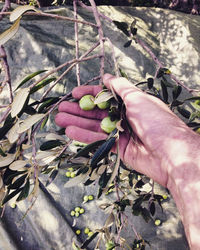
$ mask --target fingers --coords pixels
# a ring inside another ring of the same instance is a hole
[[[92,143],[96,141],[106,139],[108,135],[104,134],[106,133],[95,132],[88,129],[86,129],[74,126],[68,126],[65,131],[66,135],[71,139],[79,141],[87,144]]]
[[[141,92],[141,90],[136,87],[130,82],[125,78],[121,77],[115,77],[109,74],[105,74],[103,78],[103,81],[106,87],[110,89],[112,88],[120,97],[124,100],[126,96],[132,92]]]
[[[65,127],[63,128],[73,125],[71,126],[76,126],[82,128],[97,132],[102,132],[100,125],[101,121],[99,120],[88,119],[86,118],[76,116],[71,114],[61,112],[56,115],[55,120],[56,124],[61,127]]]
[[[89,118],[101,120],[108,115],[108,111],[106,110],[100,110],[97,108],[93,109],[95,110],[85,111],[80,108],[78,103],[74,102],[63,101],[59,106],[58,110],[60,111],[58,112],[64,112],[78,116],[85,117],[85,118]]]
[[[89,95],[88,94],[95,96],[102,90],[102,86],[98,85],[86,85],[88,86],[83,86],[75,87],[72,92],[72,96],[76,99],[79,99],[85,95]]]

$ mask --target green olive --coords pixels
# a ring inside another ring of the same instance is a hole
[[[75,211],[73,209],[70,214],[71,216],[75,216]]]
[[[90,95],[86,95],[82,97],[79,101],[79,105],[82,110],[87,110],[85,111],[92,110],[93,110],[95,106],[94,101],[94,96]]]
[[[76,234],[79,235],[80,235],[81,231],[78,229],[77,231],[76,229]]]
[[[86,227],[84,230],[84,233],[87,234],[90,232],[89,228]]]
[[[91,237],[94,233],[91,231],[88,233],[88,237]]]
[[[159,226],[161,224],[161,220],[157,219],[156,219],[154,223],[155,223],[156,226]]]
[[[81,214],[83,214],[85,212],[84,208],[81,208],[79,212]]]
[[[109,101],[105,101],[97,104],[98,108],[104,110],[102,109],[106,109],[110,107],[110,102]]]
[[[89,198],[86,194],[83,198],[83,201],[86,202],[87,202]]]
[[[100,125],[102,130],[107,133],[111,133],[116,127],[116,122],[117,124],[118,120],[111,121],[111,118],[110,117],[106,117],[102,120]]]
[[[89,195],[88,198],[90,201],[94,199],[94,196],[93,195]]]

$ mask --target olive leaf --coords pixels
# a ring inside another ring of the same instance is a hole
[[[27,176],[27,174],[23,175],[17,179],[11,184],[8,186],[8,189],[17,189],[23,185]]]
[[[54,169],[50,175],[47,181],[46,182],[46,187],[51,184],[56,177],[58,173],[58,170],[56,169]]]
[[[11,106],[11,116],[12,118],[18,115],[24,106],[29,95],[30,89],[28,88],[24,88],[19,90],[14,98],[13,102]]]
[[[127,41],[123,46],[126,47],[124,48],[130,47],[130,46],[132,42],[132,40]]]
[[[189,111],[182,107],[178,106],[177,107],[177,111],[184,117],[188,119],[190,118],[191,114]]]
[[[48,97],[50,98],[46,98],[40,106],[38,110],[38,113],[40,113],[44,112],[47,108],[53,104],[54,104],[59,101],[59,97]]]
[[[31,87],[30,94],[32,94],[36,92],[40,89],[47,85],[53,81],[57,79],[54,77],[50,78],[48,78],[43,80],[36,85],[32,88]]]
[[[113,99],[113,95],[110,91],[102,90],[102,91],[98,93],[96,97],[95,96],[94,104],[98,104],[102,102],[105,102],[111,99],[112,97]]]
[[[100,141],[96,141],[93,143],[89,144],[82,149],[78,151],[78,153],[73,157],[76,158],[82,156],[84,156],[88,154],[90,152],[94,150],[105,142],[105,140],[98,140]]]
[[[22,5],[24,6],[20,6],[13,10],[10,15],[10,21],[12,22],[16,20],[24,14],[25,12],[30,11],[41,12],[34,7],[35,6],[26,5]]]
[[[121,30],[125,35],[130,36],[129,32],[128,31],[129,26],[128,25],[126,22],[122,22],[116,21],[114,19],[113,23],[117,26],[117,28]]]
[[[2,202],[2,206],[3,205],[18,194],[22,189],[23,188],[18,188],[20,189],[17,189],[11,193],[8,193],[5,197]]]
[[[40,150],[43,151],[52,149],[59,146],[63,145],[63,142],[62,142],[58,140],[50,140],[46,142],[45,142],[40,146]]]
[[[19,120],[13,125],[15,126],[11,126],[13,127],[8,131],[7,136],[8,139],[11,144],[17,141],[20,135],[18,132],[17,134],[17,132],[19,128],[20,120]]]
[[[21,17],[19,17],[16,21],[9,29],[5,31],[1,34],[0,35],[0,46],[4,44],[14,36],[17,32],[19,28]]]
[[[173,99],[174,100],[176,100],[178,98],[182,91],[182,88],[179,84],[178,86],[174,86],[172,93]]]
[[[96,166],[99,161],[100,161],[108,154],[115,143],[116,139],[116,137],[112,137],[107,140],[107,141],[102,144],[94,154],[91,161],[91,164],[90,164],[92,168]]]
[[[15,157],[15,154],[7,154],[5,157],[1,156],[0,157],[0,168],[3,167],[4,167],[10,164],[14,161]]]
[[[81,250],[82,249],[86,248],[93,239],[97,236],[99,232],[95,232],[90,238],[89,236],[89,240],[88,238],[81,246]]]
[[[10,164],[9,169],[14,171],[25,170],[25,168],[24,168],[27,163],[27,161],[21,160],[18,160],[14,161],[14,162]]]
[[[16,201],[20,201],[26,199],[28,197],[30,188],[30,183],[29,178],[28,178],[23,188],[22,189],[22,190],[18,197]]]
[[[16,88],[15,90],[19,89],[19,88],[25,84],[25,83],[33,78],[38,75],[48,70],[40,70],[38,71],[37,71],[29,75],[22,80]]]
[[[162,93],[163,101],[166,103],[168,103],[168,91],[166,85],[162,82],[164,81],[161,81],[161,85]]]
[[[19,128],[17,132],[20,133],[22,133],[26,131],[32,127],[32,126],[43,118],[44,118],[45,114],[36,114],[31,116],[30,116],[26,119],[25,120],[21,120],[20,125],[19,123]]]

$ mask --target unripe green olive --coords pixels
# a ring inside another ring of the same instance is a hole
[[[81,214],[83,214],[85,212],[84,208],[81,208],[79,212]]]
[[[72,215],[70,216],[75,216],[75,211],[73,209],[70,214]]]
[[[81,231],[78,229],[77,231],[76,229],[76,234],[79,235],[80,235]]]
[[[118,120],[111,121],[111,118],[110,117],[106,117],[102,120],[100,125],[102,130],[107,133],[111,133],[116,127],[116,122],[117,124]]]
[[[75,207],[74,211],[75,209],[75,212],[79,212],[81,208],[79,207]]]
[[[86,95],[82,97],[79,101],[79,105],[82,110],[87,110],[85,111],[92,110],[93,110],[95,106],[94,101],[94,96],[90,95]]]
[[[94,196],[93,195],[89,195],[88,198],[90,201],[94,199]]]
[[[67,171],[66,173],[66,177],[70,178],[71,176],[71,172]]]
[[[98,108],[104,110],[102,109],[106,109],[110,107],[110,102],[109,101],[105,101],[97,104]]]
[[[83,201],[86,202],[87,202],[89,198],[88,197],[86,194],[83,198]]]
[[[165,200],[169,197],[165,194],[163,196],[164,201]]]
[[[84,230],[84,233],[87,234],[90,232],[89,228],[86,227]]]
[[[88,237],[91,237],[94,233],[91,231],[88,233]]]
[[[71,172],[71,173],[70,177],[73,178],[77,175],[76,174],[75,172]]]
[[[157,227],[158,226],[161,224],[161,220],[157,219],[156,219],[154,223]]]

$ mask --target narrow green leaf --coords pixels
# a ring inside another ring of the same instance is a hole
[[[153,202],[151,202],[149,209],[152,216],[154,216],[155,212],[156,208],[155,210],[155,203]]]
[[[191,114],[189,111],[182,107],[178,106],[177,107],[177,111],[184,117],[188,119],[190,118]]]
[[[2,202],[2,206],[3,205],[15,196],[23,189],[21,188],[20,188],[16,190],[11,193],[6,195]]]
[[[172,93],[173,99],[174,100],[176,100],[178,98],[182,91],[182,88],[179,84],[178,86],[174,86]]]
[[[58,140],[50,140],[46,142],[45,142],[40,146],[40,150],[45,151],[45,150],[49,150],[56,147],[63,145],[63,142],[62,142]]]
[[[78,152],[74,157],[75,158],[82,156],[84,156],[88,154],[90,152],[94,150],[105,142],[105,140],[98,140],[100,141],[96,141],[93,143],[89,144],[79,151]]]
[[[24,6],[20,6],[16,8],[11,12],[10,17],[10,21],[12,22],[19,18],[20,17],[26,12],[28,11],[32,11],[39,12],[34,6],[26,5],[22,5]]]
[[[6,154],[2,149],[1,147],[0,150],[0,155],[4,157],[6,156]]]
[[[130,47],[130,46],[132,42],[132,40],[128,40],[130,41],[127,41],[124,45],[125,48]]]
[[[20,177],[13,183],[8,186],[9,189],[17,189],[23,185],[27,176],[27,174],[24,175]]]
[[[144,207],[141,209],[141,214],[143,218],[145,221],[146,222],[148,223],[151,218],[149,211]]]
[[[126,78],[127,79],[128,79],[128,75],[120,68],[119,69],[121,76]]]
[[[56,169],[54,170],[53,170],[46,183],[46,186],[50,185],[56,177],[58,173],[58,170]]]
[[[29,75],[21,81],[15,90],[16,90],[25,84],[25,83],[33,78],[38,75],[48,70],[40,70],[38,71],[37,71]]]
[[[4,44],[14,36],[17,32],[19,28],[21,17],[19,17],[11,27],[3,32],[4,33],[0,34],[0,46]]]
[[[50,83],[55,80],[57,79],[54,77],[46,79],[44,79],[44,80],[40,82],[30,90],[30,94],[32,94],[36,92],[37,91]]]
[[[147,83],[148,89],[151,89],[152,88],[154,83],[154,79],[151,77],[147,79]]]
[[[45,117],[41,124],[40,129],[41,130],[44,128],[47,123],[48,119],[49,119],[49,115]]]
[[[116,139],[115,137],[112,137],[109,139],[101,145],[98,149],[94,154],[91,161],[91,166],[92,168],[96,166],[96,164],[100,161],[108,154],[115,143]]]
[[[165,84],[164,85],[162,80],[161,82],[162,93],[163,101],[166,103],[168,103],[168,92],[167,88]]]
[[[93,235],[82,244],[81,249],[83,249],[87,247],[92,240],[94,240],[96,236],[97,236],[99,232],[95,232]]]
[[[27,171],[15,171],[11,170],[8,168],[7,168],[3,176],[3,181],[5,185],[7,185],[11,184],[13,179],[17,176],[22,174],[26,172]]]
[[[19,114],[23,108],[29,96],[30,89],[28,88],[24,88],[19,90],[14,98],[13,102],[11,106],[11,115],[13,118]]]
[[[188,98],[183,101],[187,101],[194,100],[192,101],[199,100],[200,102],[200,96],[195,96]]]
[[[30,183],[29,178],[28,178],[23,188],[22,189],[22,190],[18,197],[16,201],[20,201],[26,199],[28,197],[30,188]]]
[[[51,98],[46,98],[40,106],[38,110],[38,113],[42,113],[47,111],[45,110],[50,106],[54,104],[59,101],[60,98],[58,97],[49,97]]]
[[[117,28],[121,30],[125,35],[130,36],[129,32],[128,31],[128,24],[126,22],[122,22],[116,21],[114,19],[113,23],[117,26]]]

